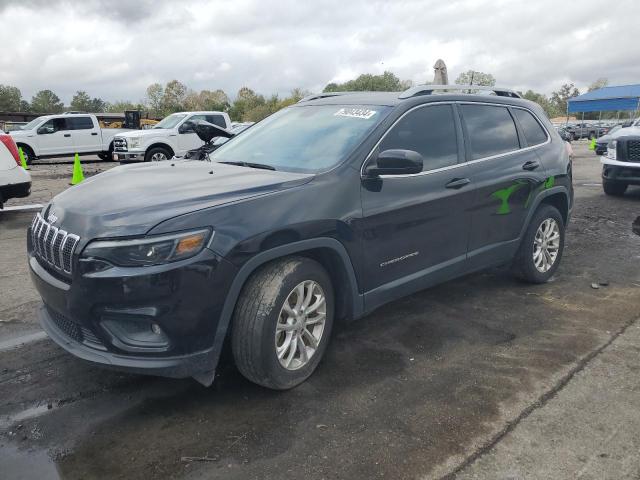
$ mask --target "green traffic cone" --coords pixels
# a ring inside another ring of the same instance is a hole
[[[73,173],[72,179],[70,184],[75,185],[81,183],[84,179],[84,177],[79,157],[79,156],[76,152],[74,160]]]
[[[18,148],[19,152],[19,156],[21,163],[22,168],[26,169],[24,170],[29,170],[28,164],[27,163],[25,159],[24,153],[21,147]]]
[[[590,150],[595,150],[596,146],[596,140],[594,136],[591,141],[589,147]]]

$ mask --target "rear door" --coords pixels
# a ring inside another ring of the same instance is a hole
[[[39,149],[39,155],[45,156],[70,153],[74,151],[74,144],[71,131],[67,123],[67,118],[54,118],[47,121],[37,130],[37,138]]]
[[[89,116],[77,115],[72,115],[67,120],[72,131],[72,135],[74,142],[75,152],[79,153],[94,152],[102,151],[102,139],[101,139],[99,126],[94,124],[93,118]]]
[[[468,171],[462,155],[463,147],[460,124],[453,104],[426,104],[415,107],[399,119],[384,136],[373,154],[390,149],[405,149],[419,152],[424,158],[423,172],[414,175],[386,176],[371,180],[363,180],[361,189],[363,212],[363,240],[365,264],[364,286],[366,291],[377,290],[380,295],[373,303],[382,303],[397,296],[394,292],[401,284],[414,283],[414,287],[421,288],[418,284],[431,274],[444,269],[449,270],[462,268],[465,259],[470,220],[469,208],[473,197],[471,187],[468,183]]]
[[[548,142],[548,135],[530,112],[501,105],[479,104],[468,103],[459,105],[468,142],[467,152],[470,178],[475,188],[475,197],[468,248],[471,268],[478,268],[508,260],[515,251],[535,190],[544,183],[544,168],[536,152],[536,146]],[[516,122],[519,117],[530,127],[530,145]]]

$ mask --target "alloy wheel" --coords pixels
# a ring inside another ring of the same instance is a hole
[[[275,340],[276,354],[281,366],[289,370],[296,370],[305,366],[316,352],[320,343],[324,331],[326,316],[326,298],[323,290],[319,283],[311,280],[307,280],[298,284],[289,294],[285,300],[278,317],[275,334]]]
[[[555,264],[558,254],[560,246],[560,228],[557,221],[552,218],[547,218],[539,226],[534,238],[533,253],[533,258],[534,264],[537,270],[542,273],[546,273]]]

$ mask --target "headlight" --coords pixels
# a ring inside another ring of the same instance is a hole
[[[114,265],[131,267],[156,265],[181,260],[192,257],[202,251],[211,235],[211,231],[207,229],[201,230],[127,240],[92,241],[84,250],[82,257],[100,259]]]
[[[128,136],[127,141],[128,148],[137,148],[140,146],[140,142],[141,138],[139,137],[129,137]]]
[[[614,140],[608,144],[607,151],[607,158],[614,160],[618,159],[617,158],[617,142],[618,141]]]

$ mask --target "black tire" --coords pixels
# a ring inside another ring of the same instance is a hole
[[[619,182],[614,182],[603,180],[603,189],[606,195],[615,196],[623,196],[627,189],[628,184]]]
[[[109,161],[110,159],[110,155],[107,153],[100,153],[97,155],[101,160],[105,161]]]
[[[27,165],[32,165],[35,160],[37,160],[37,158],[35,154],[31,148],[27,145],[21,144],[17,144],[18,147],[22,149]]]
[[[561,260],[564,247],[565,235],[565,225],[561,214],[554,206],[547,204],[541,204],[533,216],[523,238],[513,264],[513,271],[516,276],[527,282],[537,284],[546,283],[553,276],[559,265]],[[559,232],[559,246],[555,260],[549,269],[544,272],[540,271],[536,266],[534,260],[534,245],[536,234],[541,225],[548,219],[552,219],[557,223]]]
[[[152,161],[153,156],[157,154],[163,154],[166,158],[166,160],[170,160],[173,156],[173,155],[167,148],[161,147],[154,147],[146,152],[145,157],[145,162],[149,162]]]
[[[313,372],[322,358],[329,342],[334,316],[334,300],[333,287],[329,276],[323,267],[316,261],[303,257],[288,257],[270,263],[262,267],[251,276],[243,288],[235,308],[232,326],[231,342],[233,355],[237,368],[248,380],[265,387],[276,390],[284,390],[292,388],[304,382]],[[285,302],[299,284],[310,280],[316,282],[323,290],[326,302],[326,316],[323,330],[315,352],[309,357],[307,363],[295,370],[289,370],[282,365],[276,354],[276,326]]]

